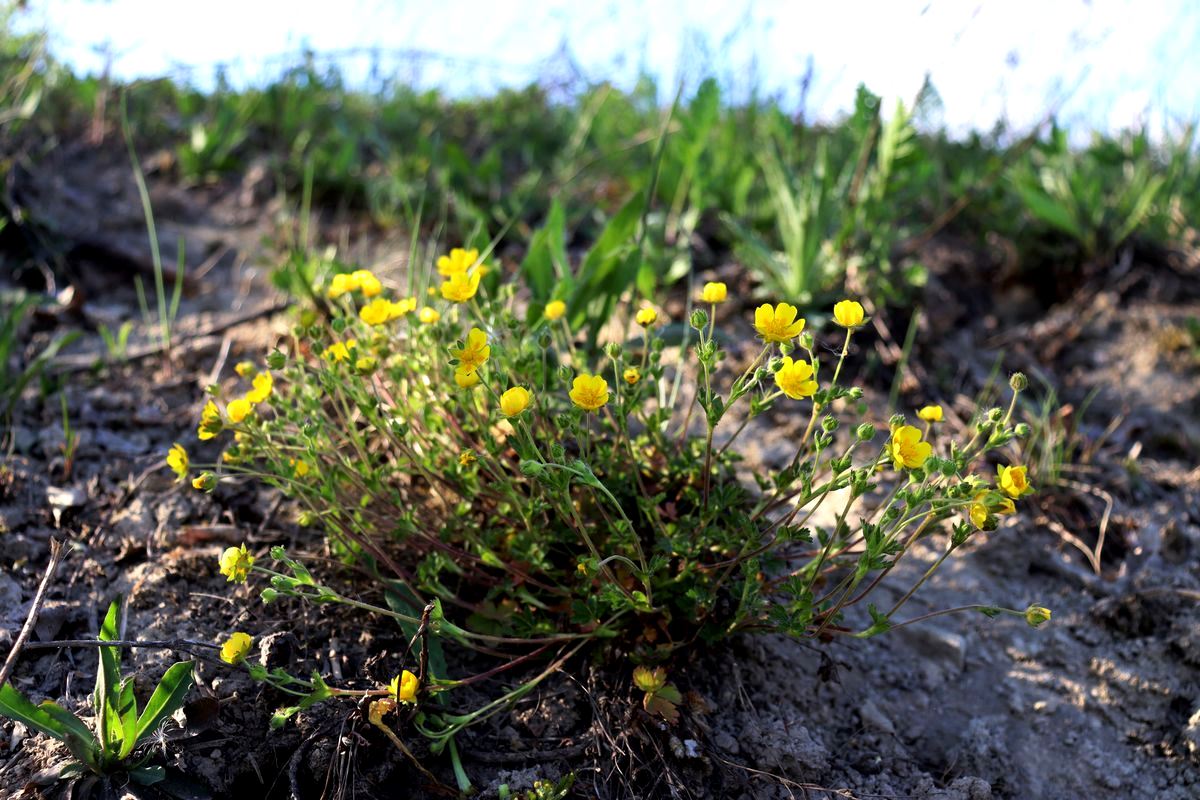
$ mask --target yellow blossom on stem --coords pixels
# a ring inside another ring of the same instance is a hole
[[[718,304],[724,302],[727,296],[727,287],[725,283],[721,282],[708,282],[702,287],[701,298],[702,302],[710,304]]]
[[[1034,491],[1028,482],[1026,466],[997,466],[999,488],[1009,496],[1015,499]]]
[[[393,697],[399,702],[413,703],[416,699],[416,694],[419,687],[419,681],[416,675],[407,670],[403,670],[401,675],[394,677],[390,683],[388,688]]]
[[[480,383],[480,379],[476,370],[459,367],[455,370],[454,377],[456,383],[459,387],[464,389],[473,387]]]
[[[416,298],[406,298],[395,302],[382,298],[377,298],[360,309],[359,315],[363,322],[369,325],[376,326],[395,320],[416,309]]]
[[[509,389],[500,396],[500,410],[507,417],[514,417],[522,413],[529,407],[532,397],[531,393],[523,387],[517,386]]]
[[[443,298],[451,302],[460,303],[466,302],[473,298],[477,292],[482,272],[477,269],[469,272],[454,273],[443,282],[440,288]]]
[[[243,542],[240,546],[225,548],[219,560],[219,572],[226,577],[228,582],[243,583],[247,580],[249,572],[255,561]]]
[[[927,422],[934,423],[943,421],[944,415],[943,408],[939,405],[927,405],[918,410],[917,415],[920,419]]]
[[[253,406],[249,400],[245,398],[239,398],[230,402],[227,407],[226,412],[231,422],[236,424],[241,422],[253,412]]]
[[[899,427],[894,430],[888,446],[890,455],[896,469],[908,468],[913,469],[921,467],[932,453],[932,445],[922,440],[922,432],[914,426],[905,425]]]
[[[334,362],[341,362],[350,358],[351,353],[357,346],[357,341],[353,339],[349,339],[344,342],[335,342],[326,348],[323,355],[328,360]]]
[[[355,284],[355,288],[359,289],[367,298],[372,297],[381,293],[383,288],[381,283],[374,274],[367,270],[356,270],[351,275],[351,281]]]
[[[245,395],[246,399],[252,404],[258,404],[263,402],[269,398],[272,393],[273,387],[273,378],[270,372],[265,371],[255,376],[252,382],[253,389]]]
[[[198,438],[203,441],[213,439],[221,430],[223,425],[220,411],[213,401],[209,400],[205,405],[202,411],[200,424],[198,430]]]
[[[657,311],[653,308],[648,306],[639,310],[635,316],[635,320],[640,326],[648,328],[656,323],[658,316]]]
[[[856,301],[846,299],[836,303],[833,310],[834,318],[837,324],[843,327],[852,328],[860,326],[864,320],[864,310],[862,305]]]
[[[780,343],[786,342],[799,335],[805,327],[805,322],[803,318],[797,319],[798,308],[787,303],[780,303],[773,307],[769,304],[763,304],[755,310],[754,327],[763,341]]]
[[[795,361],[790,357],[783,357],[783,365],[775,374],[775,383],[784,394],[790,398],[799,400],[810,397],[816,392],[818,385],[816,381],[812,379],[813,369],[807,361]]]
[[[304,477],[309,474],[311,467],[305,460],[299,460],[292,458],[294,459],[289,459],[289,465],[292,467],[294,475],[299,478]]]
[[[463,450],[458,457],[458,462],[461,467],[465,468],[476,461],[476,456],[473,450]]]
[[[188,471],[189,463],[189,458],[187,453],[183,446],[175,442],[168,452],[166,459],[166,463],[175,473],[180,482],[185,479]]]
[[[221,646],[220,656],[221,660],[230,665],[235,665],[243,661],[250,651],[253,643],[252,637],[243,632],[234,632]]]
[[[634,367],[629,367],[623,371],[623,378],[627,384],[632,386],[637,384],[640,381],[641,375],[638,369]]]
[[[243,378],[251,378],[256,374],[257,370],[256,366],[251,361],[241,361],[235,367],[235,371],[237,375]]]
[[[327,294],[331,299],[335,299],[345,294],[352,292],[358,288],[358,281],[350,274],[340,273],[333,276],[330,283]]]
[[[355,362],[355,370],[364,375],[374,371],[378,363],[376,358],[369,356],[359,357]]]
[[[466,370],[476,370],[486,362],[490,356],[491,349],[487,342],[487,334],[479,328],[473,327],[468,333],[464,345],[457,349],[451,348],[450,353],[459,363],[458,368]]]
[[[423,324],[428,325],[436,324],[441,319],[441,314],[435,309],[429,306],[425,306],[421,308],[418,317],[419,321]]]
[[[1051,610],[1045,607],[1036,605],[1031,605],[1025,610],[1024,617],[1027,623],[1032,627],[1036,627],[1050,620],[1052,615]]]
[[[587,411],[595,411],[607,404],[609,397],[608,385],[606,380],[598,375],[581,374],[575,377],[569,396],[575,405]]]
[[[201,491],[211,491],[216,486],[216,478],[214,474],[210,472],[203,472],[192,480],[192,487]]]
[[[465,250],[461,248],[453,248],[448,255],[439,256],[436,263],[439,274],[446,277],[467,272],[478,260],[479,254],[477,249]]]
[[[553,300],[546,304],[543,314],[548,321],[556,321],[560,319],[565,315],[567,308],[566,303],[561,300]]]

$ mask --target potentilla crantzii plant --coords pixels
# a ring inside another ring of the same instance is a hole
[[[595,353],[581,349],[568,327],[565,301],[550,300],[541,318],[529,323],[517,313],[514,285],[480,283],[488,269],[475,251],[454,250],[435,264],[441,287],[423,308],[414,297],[398,297],[367,271],[334,275],[325,289],[332,318],[305,311],[288,347],[269,354],[263,366],[239,364],[245,391],[233,397],[214,390],[200,421],[199,438],[228,437],[221,461],[192,479],[197,489],[249,475],[274,484],[303,505],[303,524],[323,529],[340,553],[374,571],[386,592],[387,607],[346,596],[322,583],[305,565],[277,547],[268,558],[240,546],[224,553],[220,569],[233,582],[262,578],[266,602],[283,595],[343,604],[396,618],[411,634],[411,656],[389,688],[352,690],[253,666],[254,676],[305,698],[295,709],[338,693],[377,696],[370,718],[402,746],[384,715],[401,708],[407,725],[453,751],[453,733],[517,698],[588,643],[619,645],[641,668],[636,679],[651,712],[673,719],[680,696],[662,668],[679,649],[746,630],[782,630],[799,637],[871,636],[915,620],[902,615],[906,603],[949,555],[979,531],[990,531],[1031,488],[1020,465],[1003,465],[993,478],[982,471],[981,456],[1024,434],[1008,409],[981,409],[965,442],[938,435],[943,409],[932,405],[877,430],[843,368],[852,338],[864,323],[864,307],[849,299],[834,307],[836,361],[824,365],[799,309],[785,302],[761,305],[752,316],[759,347],[749,364],[731,365],[715,334],[718,307],[727,300],[725,284],[704,285],[683,346],[666,345],[654,307],[631,308],[623,337]],[[547,669],[476,712],[451,715],[429,698],[472,680],[444,673],[439,644],[513,654],[539,652]],[[791,463],[749,487],[736,478],[739,437],[767,415],[800,417]],[[917,540],[938,529],[949,534],[943,555],[924,573],[877,606],[869,600]],[[1036,625],[1050,616],[1041,606],[1021,611],[977,604],[954,609],[1017,615]],[[250,649],[250,635],[237,631],[227,643],[226,661],[239,664]],[[182,480],[192,473],[185,450],[177,446],[168,459]],[[1026,382],[1015,375],[1012,401]]]

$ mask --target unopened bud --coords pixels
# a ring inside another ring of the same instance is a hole
[[[690,316],[690,325],[697,330],[701,330],[707,325],[708,319],[707,313],[702,309],[695,309]]]
[[[1014,392],[1019,392],[1024,390],[1028,385],[1028,380],[1025,374],[1020,372],[1011,374],[1009,382],[1010,386]]]
[[[1030,605],[1026,610],[1024,614],[1025,620],[1031,627],[1037,627],[1042,624],[1051,619],[1052,613],[1048,608],[1036,605]]]
[[[860,425],[856,429],[856,435],[859,440],[864,442],[869,441],[876,435],[876,428],[871,424],[865,423]]]

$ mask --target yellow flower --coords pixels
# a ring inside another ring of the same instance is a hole
[[[415,702],[419,682],[417,676],[408,670],[404,670],[401,675],[395,677],[389,684],[389,692],[400,702]]]
[[[249,572],[255,560],[244,544],[239,546],[226,548],[219,559],[219,572],[226,577],[228,582],[243,583],[247,580]]]
[[[333,276],[327,293],[330,298],[335,299],[345,294],[352,292],[358,288],[358,281],[350,274],[340,273]]]
[[[546,306],[544,310],[544,318],[550,321],[556,321],[560,319],[565,315],[567,308],[566,303],[561,300],[552,300]]]
[[[219,409],[213,401],[209,400],[203,408],[197,436],[201,440],[209,440],[215,437],[222,430],[222,419]]]
[[[1012,498],[1018,498],[1026,494],[1033,492],[1033,488],[1028,484],[1026,466],[997,466],[998,484],[1000,489]]]
[[[626,383],[632,386],[637,384],[641,378],[641,374],[637,368],[631,367],[624,370],[623,377]]]
[[[790,398],[797,400],[810,397],[816,392],[818,385],[816,381],[812,379],[813,369],[807,361],[795,361],[789,357],[783,357],[783,365],[775,374],[775,383],[784,394]]]
[[[847,328],[852,328],[860,326],[863,322],[864,318],[864,310],[861,304],[856,301],[850,300],[844,300],[835,304],[833,312],[835,321],[840,325]]]
[[[459,361],[458,369],[472,371],[476,370],[486,362],[490,355],[490,347],[487,343],[487,334],[474,326],[469,332],[463,347],[456,349],[450,348],[451,355]]]
[[[203,491],[211,491],[216,486],[216,478],[214,474],[210,472],[203,472],[192,480],[192,485],[196,490]]]
[[[245,398],[239,398],[230,402],[227,407],[226,411],[230,421],[236,424],[241,422],[252,413],[253,407],[250,401]]]
[[[220,656],[221,660],[231,665],[235,665],[243,661],[250,651],[253,642],[252,637],[243,632],[234,632],[221,646]]]
[[[307,462],[303,460],[289,459],[289,465],[293,468],[293,472],[296,477],[304,477],[310,472],[311,468]]]
[[[943,421],[943,408],[939,405],[925,406],[918,410],[917,415],[919,418],[927,422],[934,423]]]
[[[256,374],[257,370],[256,366],[251,361],[241,361],[235,367],[235,371],[241,378],[251,378]]]
[[[509,388],[500,396],[500,407],[503,414],[508,417],[514,417],[525,411],[530,404],[532,396],[528,390],[520,386]]]
[[[581,374],[575,377],[569,396],[575,405],[587,411],[595,411],[604,406],[609,400],[608,382],[602,377],[598,375]]]
[[[437,323],[441,317],[440,312],[429,306],[425,306],[421,308],[418,317],[419,321],[423,324],[430,325]]]
[[[638,324],[644,327],[649,327],[656,323],[658,317],[657,312],[654,308],[648,306],[639,310],[636,314],[635,319]]]
[[[968,517],[973,524],[981,530],[994,530],[996,526],[994,517],[1014,514],[1016,509],[1012,499],[996,493],[985,490],[975,495],[968,511]]]
[[[707,282],[703,287],[701,295],[702,302],[710,304],[718,304],[724,302],[727,296],[727,287],[725,283],[721,282]]]
[[[464,450],[459,454],[458,461],[459,465],[464,468],[475,462],[477,458],[473,450]]]
[[[186,477],[189,465],[189,458],[187,453],[183,446],[178,443],[174,443],[167,454],[166,461],[167,465],[175,472],[178,477],[178,481],[183,481]]]
[[[482,272],[477,269],[470,272],[453,273],[447,280],[443,282],[440,288],[443,298],[449,301],[457,303],[465,302],[474,297],[477,292]]]
[[[394,303],[384,298],[377,298],[360,309],[359,315],[363,322],[373,326],[382,325],[412,311],[416,308],[416,298],[406,298]]]
[[[764,341],[769,342],[786,342],[800,334],[805,326],[805,319],[796,319],[798,311],[796,307],[786,303],[779,303],[774,308],[769,304],[764,304],[757,308],[755,312],[754,327]]]
[[[894,429],[889,446],[889,452],[896,469],[907,468],[918,468],[922,466],[932,453],[932,446],[927,442],[922,441],[922,435],[920,430],[913,426],[905,425]]]
[[[1024,617],[1027,623],[1032,627],[1036,627],[1050,620],[1052,615],[1051,610],[1045,607],[1035,605],[1031,605],[1025,610]]]
[[[324,352],[324,356],[328,361],[339,362],[349,359],[352,350],[357,347],[357,343],[355,339],[350,339],[343,342],[336,342],[327,347]]]
[[[271,395],[273,388],[273,376],[268,372],[262,372],[255,376],[252,383],[253,387],[251,391],[246,394],[246,399],[252,404],[257,404],[265,401]]]
[[[448,256],[444,255],[437,259],[437,270],[442,276],[449,277],[453,275],[467,272],[478,260],[478,249],[465,250],[461,248],[453,248]]]
[[[350,277],[356,288],[362,291],[363,295],[367,297],[374,297],[382,292],[382,285],[378,279],[369,270],[357,270],[352,273]]]
[[[473,387],[479,383],[480,379],[475,369],[465,369],[461,367],[455,370],[454,377],[456,383],[459,387],[464,389]]]

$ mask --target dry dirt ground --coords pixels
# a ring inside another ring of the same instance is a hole
[[[1078,430],[1071,468],[998,531],[975,539],[912,604],[913,613],[973,602],[1050,606],[1054,620],[1035,631],[1016,620],[953,615],[864,641],[798,642],[775,636],[737,638],[674,667],[673,678],[689,698],[681,724],[669,728],[640,712],[624,669],[595,657],[579,660],[506,712],[460,738],[464,764],[484,796],[575,771],[578,797],[777,798],[1195,798],[1200,793],[1200,359],[1182,331],[1200,312],[1200,275],[1160,254],[1129,253],[1114,266],[1082,274],[1070,292],[1047,301],[990,254],[945,239],[922,254],[933,269],[902,405],[942,400],[960,422],[996,364],[1033,375],[1035,397],[1054,386],[1061,400],[1060,427]],[[13,422],[9,478],[0,487],[0,643],[6,652],[29,607],[54,536],[74,546],[50,589],[33,641],[94,636],[102,607],[118,592],[129,597],[130,631],[140,638],[215,641],[234,628],[255,630],[266,657],[333,677],[373,675],[380,656],[404,648],[403,636],[382,620],[285,603],[264,608],[248,587],[231,589],[216,572],[216,555],[227,545],[245,540],[262,553],[273,543],[320,555],[320,539],[298,527],[282,499],[251,484],[221,488],[210,497],[176,485],[161,460],[172,441],[193,441],[203,385],[229,378],[238,359],[259,356],[288,323],[268,285],[260,242],[280,212],[253,183],[198,190],[151,181],[164,241],[185,240],[190,279],[171,360],[154,353],[150,329],[136,325],[131,362],[90,369],[104,351],[95,327],[138,317],[132,279],[146,264],[139,206],[119,159],[86,149],[25,179],[25,201],[53,219],[72,219],[71,207],[107,209],[90,227],[90,249],[74,252],[58,274],[79,293],[70,309],[39,315],[22,335],[33,347],[68,329],[84,332],[59,365],[69,417],[80,438],[73,465],[64,460],[59,398],[28,393]],[[200,660],[191,704],[155,745],[157,758],[173,770],[166,787],[177,797],[435,797],[439,789],[411,768],[350,704],[328,704],[275,732],[266,723],[282,699],[216,662]],[[28,649],[13,678],[24,693],[86,711],[96,659],[87,649]],[[64,790],[36,779],[64,756],[57,746],[7,721],[0,721],[0,797],[54,797]],[[864,335],[850,367],[870,371],[878,386],[869,397],[883,424],[896,337]],[[769,469],[790,455],[782,422],[756,420],[745,436],[749,466]],[[139,649],[131,654],[143,694],[177,652]],[[944,545],[937,535],[928,538],[886,591],[902,592]],[[440,780],[453,784],[445,757],[423,756]],[[1102,542],[1099,576],[1081,552]],[[387,271],[386,245],[361,257]],[[347,233],[325,226],[334,242]]]

